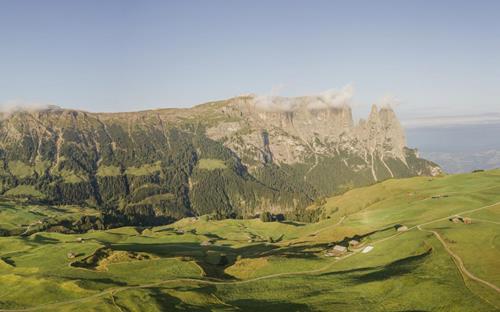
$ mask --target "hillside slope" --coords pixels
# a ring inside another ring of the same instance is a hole
[[[100,207],[105,211],[126,218],[127,222],[138,224],[164,223],[186,216],[213,213],[218,217],[249,216],[264,210],[283,213],[302,211],[316,199],[358,186],[365,185],[393,177],[406,177],[418,175],[437,175],[440,171],[437,165],[419,158],[415,150],[407,149],[403,131],[393,111],[387,108],[378,109],[374,107],[368,119],[354,124],[348,105],[334,106],[321,97],[273,98],[277,106],[263,106],[260,98],[249,96],[200,105],[190,109],[170,109],[128,113],[100,114],[54,108],[31,112],[18,112],[0,117],[0,194],[12,197],[22,197],[55,204],[86,204]],[[277,105],[285,100],[287,106]]]
[[[41,232],[25,237],[0,237],[0,311],[117,311],[204,311],[211,310],[234,311],[365,311],[497,311],[500,307],[500,273],[498,263],[500,252],[499,228],[500,224],[500,170],[430,178],[393,179],[374,185],[360,188],[327,199],[322,220],[316,223],[284,222],[262,222],[258,219],[242,220],[233,219],[216,221],[205,218],[186,218],[169,225],[148,228],[128,227],[70,235],[58,233]],[[40,213],[44,210],[20,206],[5,207],[0,202],[0,221],[14,211]],[[347,246],[343,253],[331,256],[333,245]],[[407,231],[397,231],[397,225],[406,225]],[[348,244],[353,239],[358,241],[357,245]],[[455,216],[463,219],[454,223]]]

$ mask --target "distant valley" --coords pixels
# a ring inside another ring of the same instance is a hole
[[[409,145],[418,147],[420,156],[433,161],[439,164],[446,173],[462,173],[469,172],[480,169],[492,169],[500,167],[500,122],[492,121],[491,122],[482,124],[452,124],[440,126],[436,125],[432,125],[420,127],[410,127],[406,129]]]

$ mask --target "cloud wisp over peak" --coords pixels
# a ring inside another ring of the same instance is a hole
[[[60,107],[52,103],[34,101],[18,100],[11,100],[0,103],[0,113],[3,117],[7,117],[13,113],[21,111],[34,112],[48,109],[53,108],[58,108]]]
[[[285,97],[275,94],[277,88],[273,88],[273,92],[269,95],[260,95],[255,97],[254,102],[257,108],[268,111],[292,111],[296,109],[300,106],[305,106],[309,109],[320,109],[350,105],[355,92],[351,83],[339,89],[331,89],[315,94],[306,96],[294,97]]]

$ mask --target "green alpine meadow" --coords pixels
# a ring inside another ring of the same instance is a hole
[[[217,0],[39,0],[5,1],[0,1],[0,312],[280,312],[500,312],[500,1],[410,1],[272,0],[237,1]]]
[[[498,229],[500,222],[500,170],[431,178],[421,177],[388,180],[371,186],[358,188],[340,195],[326,198],[322,204],[322,212],[317,222],[275,221],[264,222],[260,218],[215,220],[206,215],[184,218],[174,223],[152,227],[130,226],[74,233],[60,233],[56,229],[34,232],[40,219],[80,218],[94,216],[98,211],[78,209],[72,206],[43,205],[4,199],[0,202],[2,227],[22,234],[0,238],[0,271],[1,311],[96,311],[167,311],[174,310],[197,311],[254,311],[262,307],[274,311],[355,311],[365,309],[389,311],[495,311],[500,304],[498,255],[500,248]],[[337,252],[335,246],[346,247]]]

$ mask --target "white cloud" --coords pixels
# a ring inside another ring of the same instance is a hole
[[[317,94],[307,96],[306,101],[302,101],[303,97],[286,97],[278,96],[278,91],[282,89],[284,86],[274,87],[270,95],[264,95],[258,96],[253,100],[256,106],[261,109],[271,111],[291,111],[302,105],[306,105],[310,109],[319,109],[333,107],[340,107],[346,105],[350,105],[352,99],[354,95],[354,88],[350,83],[339,90],[335,89],[330,89]]]
[[[0,104],[0,113],[4,115],[4,117],[8,116],[14,112],[23,111],[34,112],[46,109],[53,107],[58,107],[51,103],[47,103],[34,101],[16,100],[10,100]]]

